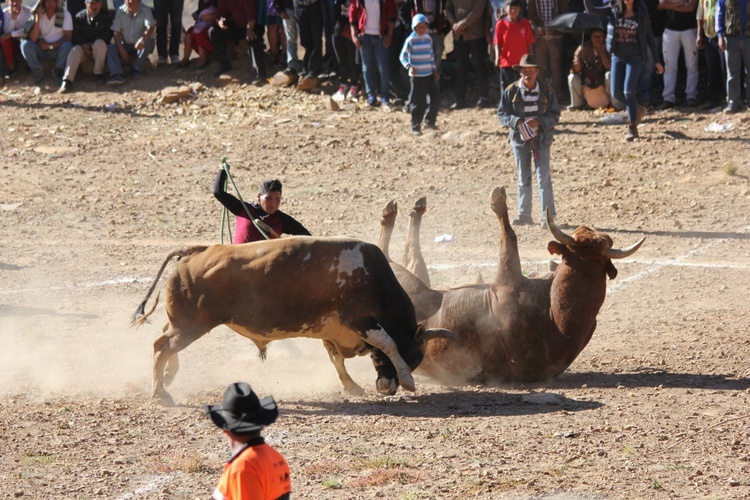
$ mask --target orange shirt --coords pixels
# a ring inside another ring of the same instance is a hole
[[[213,493],[213,500],[275,500],[291,492],[290,470],[286,461],[281,454],[268,445],[261,439],[250,442],[247,447],[230,460],[225,466],[221,477]]]

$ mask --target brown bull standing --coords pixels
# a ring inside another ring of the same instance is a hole
[[[491,206],[498,218],[501,231],[498,268],[492,284],[469,285],[443,291],[441,308],[427,320],[426,326],[450,329],[464,341],[457,343],[441,339],[430,341],[418,372],[447,384],[464,383],[526,382],[547,380],[564,372],[589,342],[596,327],[596,317],[605,298],[607,277],[614,279],[618,273],[611,261],[634,254],[645,238],[628,248],[621,250],[613,249],[611,237],[586,226],[579,226],[570,237],[557,227],[551,217],[547,216],[548,226],[555,239],[548,244],[549,253],[560,255],[562,260],[555,273],[543,278],[530,279],[523,276],[518,250],[517,237],[509,221],[505,188],[495,188],[491,195]],[[410,231],[408,245],[419,237]],[[420,297],[411,297],[416,304]]]
[[[215,327],[223,324],[253,341],[263,356],[270,341],[297,337],[322,339],[345,390],[354,393],[363,392],[346,371],[343,359],[370,353],[378,375],[376,383],[378,392],[394,395],[399,385],[413,392],[414,382],[411,373],[422,360],[427,340],[432,336],[444,335],[459,340],[448,331],[426,331],[416,321],[413,305],[393,274],[384,255],[375,245],[351,239],[335,238],[292,237],[238,245],[196,246],[172,252],[166,258],[150,290],[134,315],[134,322],[140,325],[153,311],[144,314],[145,306],[168,262],[175,257],[180,257],[177,268],[165,285],[168,322],[162,335],[154,342],[153,397],[169,405],[172,399],[164,388],[173,380],[179,366],[177,353]]]

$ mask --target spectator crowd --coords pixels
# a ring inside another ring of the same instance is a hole
[[[571,109],[608,108],[627,109],[632,135],[637,136],[637,125],[648,109],[662,110],[678,107],[735,113],[744,110],[750,99],[748,72],[750,53],[748,0],[503,0],[382,0],[200,0],[192,16],[194,24],[188,28],[182,25],[184,0],[154,0],[153,9],[139,0],[71,0],[39,0],[31,7],[18,0],[5,0],[0,28],[0,84],[10,79],[24,80],[26,67],[34,84],[41,85],[50,69],[60,93],[74,92],[82,63],[93,64],[93,78],[97,85],[117,86],[129,79],[138,80],[154,66],[201,69],[214,65],[200,77],[210,78],[232,70],[232,51],[245,46],[251,69],[247,77],[255,86],[271,82],[311,90],[319,87],[322,78],[336,78],[334,100],[361,98],[368,106],[386,108],[408,101],[415,67],[401,57],[406,42],[414,49],[413,27],[427,28],[419,36],[424,48],[431,44],[433,63],[420,69],[418,85],[427,89],[426,103],[420,93],[417,116],[428,110],[428,124],[433,126],[441,93],[451,109],[496,106],[504,89],[522,76],[513,69],[526,54],[533,55],[540,68],[539,80],[552,87],[558,102]],[[573,12],[598,20],[599,25],[582,29],[560,27],[555,18]],[[416,15],[425,22],[412,23]]]

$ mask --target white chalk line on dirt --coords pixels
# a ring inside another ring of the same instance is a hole
[[[177,476],[177,473],[172,473],[170,474],[163,474],[156,476],[146,484],[120,496],[115,500],[129,500],[140,497],[146,494],[151,493],[170,482]]]
[[[71,284],[63,286],[57,286],[8,290],[0,290],[0,295],[7,295],[12,294],[33,292],[52,291],[67,290],[73,288],[100,288],[115,285],[137,283],[150,283],[154,278],[144,278],[122,277],[98,282],[80,283]]]

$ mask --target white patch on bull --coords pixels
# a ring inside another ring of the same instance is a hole
[[[341,251],[337,262],[332,265],[330,270],[338,275],[337,283],[340,287],[344,286],[347,282],[346,278],[352,276],[355,271],[360,270],[364,271],[365,276],[368,274],[364,264],[364,259],[362,251],[363,243],[358,243],[351,249],[346,249]]]

